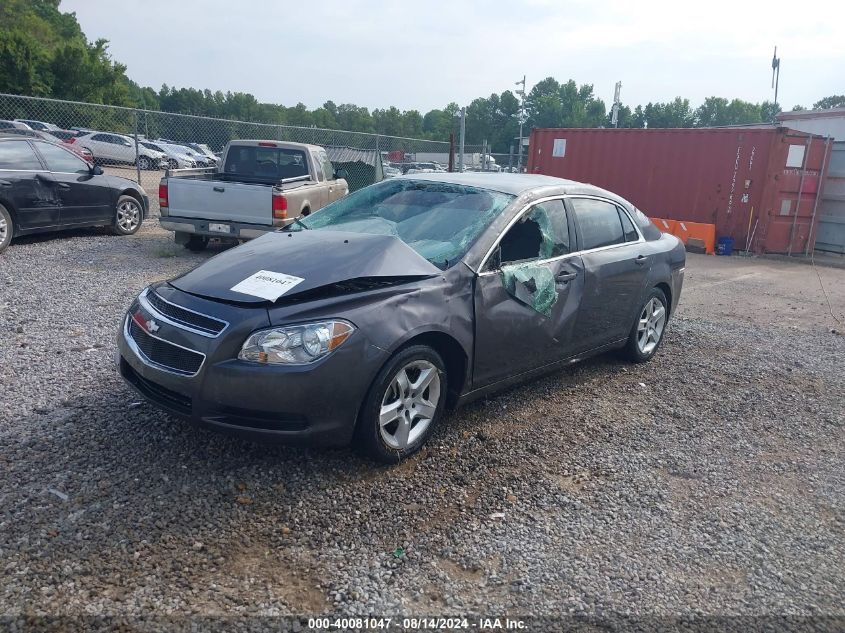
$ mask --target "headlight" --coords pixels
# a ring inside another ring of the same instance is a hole
[[[238,357],[242,360],[268,364],[283,364],[298,365],[310,363],[328,354],[345,342],[356,328],[347,321],[331,320],[318,322],[274,328],[258,331],[250,335],[243,345]]]

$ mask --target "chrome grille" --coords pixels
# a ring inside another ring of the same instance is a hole
[[[193,330],[210,337],[216,337],[229,325],[224,321],[192,311],[169,302],[161,297],[152,289],[141,295],[155,311],[172,321],[174,325]]]
[[[179,346],[151,335],[147,332],[130,317],[127,318],[126,334],[147,361],[164,369],[177,373],[190,376],[195,375],[199,370],[205,358],[203,354]]]

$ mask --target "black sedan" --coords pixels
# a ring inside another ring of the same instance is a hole
[[[434,430],[445,406],[464,402],[616,347],[637,363],[655,355],[681,292],[685,261],[684,246],[673,236],[660,233],[631,203],[596,187],[545,176],[506,174],[421,174],[396,178],[362,189],[287,227],[219,255],[181,277],[147,287],[133,303],[121,325],[119,361],[121,375],[144,396],[165,410],[209,427],[253,438],[326,444],[354,442],[378,460],[393,462],[418,450]]]
[[[148,199],[143,189],[136,183],[127,179],[104,174],[101,168],[88,163],[73,152],[57,144],[38,139],[9,135],[0,137],[0,253],[6,248],[14,237],[35,233],[94,226],[109,226],[117,235],[130,235],[138,230],[148,210]]]

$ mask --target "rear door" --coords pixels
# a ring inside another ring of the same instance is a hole
[[[644,247],[644,240],[625,211],[611,201],[593,197],[571,197],[569,203],[574,211],[584,267],[585,287],[574,335],[578,352],[587,351],[627,337],[632,326],[644,289],[652,257]]]
[[[49,169],[54,181],[56,192],[61,202],[59,222],[65,226],[70,226],[97,222],[105,224],[111,222],[115,213],[114,208],[113,192],[107,176],[92,174],[87,163],[72,152],[50,143],[36,142],[34,145]]]
[[[45,169],[29,141],[23,139],[0,142],[0,199],[9,203],[14,210],[15,220],[20,230],[31,230],[58,227],[61,203],[56,191],[52,177]]]
[[[504,234],[477,277],[475,292],[476,334],[473,386],[477,388],[497,382],[507,377],[547,365],[571,356],[573,352],[573,331],[584,284],[584,271],[580,256],[575,253],[574,226],[561,198],[539,202],[525,210],[520,217]]]
[[[321,150],[318,154],[318,159],[321,163],[328,183],[328,202],[332,202],[345,196],[348,192],[348,183],[343,179],[337,179],[335,176],[335,169],[325,150]]]

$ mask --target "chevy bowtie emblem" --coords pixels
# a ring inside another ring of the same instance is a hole
[[[160,327],[154,319],[145,320],[143,315],[140,311],[136,311],[132,316],[133,321],[143,329],[149,333],[154,333],[158,331]]]

